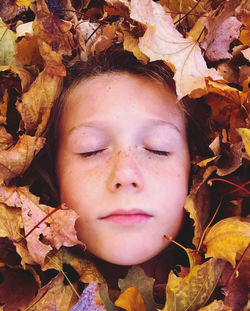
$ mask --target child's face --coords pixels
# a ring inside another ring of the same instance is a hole
[[[181,228],[183,217],[183,204],[187,194],[190,162],[185,127],[184,116],[176,104],[176,96],[164,86],[145,77],[140,77],[125,73],[112,73],[99,76],[82,82],[72,91],[67,100],[61,121],[59,149],[57,159],[57,173],[61,196],[61,201],[78,212],[80,216],[77,228],[80,239],[85,242],[89,251],[99,257],[109,262],[121,265],[132,265],[147,261],[163,250],[170,243],[162,236],[166,235],[175,237]],[[160,151],[159,155],[154,151]]]

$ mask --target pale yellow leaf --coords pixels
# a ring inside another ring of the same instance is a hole
[[[7,25],[3,22],[1,18],[0,19],[0,65],[17,65],[17,63],[14,57],[14,54],[16,54],[16,36],[14,32],[8,29]]]
[[[166,13],[161,5],[152,1],[144,0],[131,0],[131,18],[132,18],[146,25],[147,29],[143,37],[140,38],[139,47],[143,53],[147,55],[150,59],[150,61],[161,60],[174,65],[175,69],[174,79],[176,83],[176,90],[179,99],[190,93],[196,89],[206,89],[205,77],[210,77],[214,79],[221,79],[221,77],[214,68],[208,69],[200,48],[198,43],[194,41],[192,37],[184,38],[175,28],[170,14]]]
[[[250,155],[250,129],[244,128],[239,128],[237,129],[236,129],[239,134],[241,137],[245,147],[246,151],[249,157]]]

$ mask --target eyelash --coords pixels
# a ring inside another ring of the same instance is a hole
[[[82,153],[81,152],[80,156],[87,158],[87,157],[94,156],[99,153],[103,152],[103,151],[107,149],[102,149],[100,150],[90,152]],[[144,149],[152,153],[156,154],[160,156],[168,156],[169,154],[170,153],[166,151],[154,150],[148,149],[146,148]]]

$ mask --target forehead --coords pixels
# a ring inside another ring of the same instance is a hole
[[[74,88],[70,92],[66,99],[63,116],[63,125],[75,122],[81,122],[85,120],[91,120],[97,118],[114,119],[119,119],[122,114],[125,117],[136,119],[147,117],[153,117],[167,119],[174,117],[176,122],[182,124],[184,116],[177,103],[176,97],[173,91],[166,85],[160,82],[144,76],[138,76],[133,74],[121,72],[123,73],[107,73],[82,81]]]

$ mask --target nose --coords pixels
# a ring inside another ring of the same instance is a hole
[[[130,189],[136,192],[142,190],[143,186],[143,178],[139,168],[132,155],[128,153],[119,151],[114,156],[112,160],[112,168],[111,173],[109,177],[108,184],[108,188],[113,192],[123,189]]]

